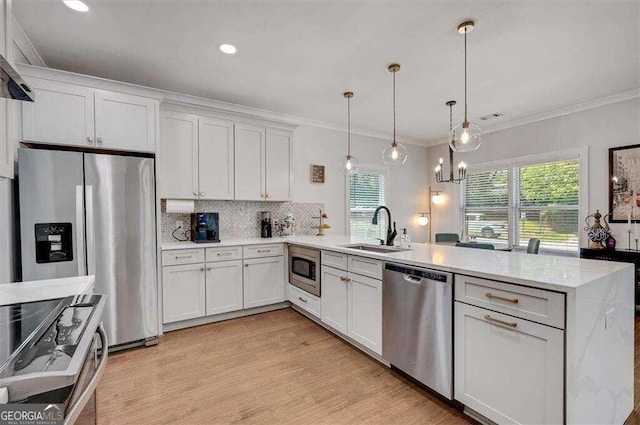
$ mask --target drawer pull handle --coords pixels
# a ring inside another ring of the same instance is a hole
[[[513,328],[515,328],[517,327],[517,323],[513,322],[508,322],[493,318],[489,315],[485,315],[484,318],[485,320]]]
[[[344,282],[350,282],[351,280],[350,278],[346,277],[340,277],[340,280]]]
[[[175,256],[175,259],[188,259],[192,258],[192,255],[184,255],[180,256]]]
[[[257,250],[258,253],[268,253],[272,251],[269,249],[265,249],[267,250]]]
[[[232,255],[232,253],[230,252],[224,252],[222,253],[217,253],[217,256],[225,256]]]
[[[484,295],[488,298],[491,299],[495,299],[511,303],[516,304],[520,303],[518,302],[520,301],[516,298],[510,299],[512,298],[507,298],[495,295],[494,295],[491,293],[488,292]]]
[[[307,303],[307,300],[303,299],[305,298],[299,297],[298,298],[299,300],[305,303]]]

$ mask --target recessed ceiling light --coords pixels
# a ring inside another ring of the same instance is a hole
[[[226,54],[234,54],[237,52],[237,48],[233,45],[229,44],[220,44],[219,46],[218,44],[218,49],[222,52]]]
[[[86,12],[90,9],[89,8],[85,3],[79,0],[63,0],[64,4],[68,7],[76,11],[82,12]]]

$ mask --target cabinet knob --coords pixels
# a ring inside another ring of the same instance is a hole
[[[205,192],[200,192],[199,194],[200,196],[204,196],[205,194]]]
[[[202,268],[201,266],[200,271],[204,271],[205,270],[203,266]]]
[[[97,140],[98,143],[101,144],[102,144],[103,141],[101,137],[98,137]]]
[[[211,267],[207,267],[206,269],[207,271],[211,271],[213,269]]]
[[[261,198],[263,198],[264,200],[265,196],[264,194],[263,194],[261,194]]]
[[[265,199],[268,199],[269,197],[268,193],[265,193]]]
[[[246,263],[245,262],[244,267],[248,267],[249,265],[250,264]]]
[[[89,143],[93,143],[93,138],[91,136],[87,136],[87,142]]]
[[[198,196],[198,192],[194,191],[193,194],[193,195]]]

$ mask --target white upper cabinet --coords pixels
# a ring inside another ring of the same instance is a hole
[[[94,89],[90,88],[34,78],[29,78],[27,81],[35,92],[36,102],[22,102],[23,118],[23,139],[32,142],[82,146],[94,146]]]
[[[95,130],[97,147],[102,147],[122,150],[155,151],[155,125],[156,101],[149,98],[101,90],[96,90],[95,95]]]
[[[235,200],[265,200],[264,174],[265,152],[265,129],[261,127],[253,126],[242,124],[236,124],[235,129]]]
[[[266,167],[265,196],[266,200],[275,201],[288,201],[291,197],[291,165],[292,133],[268,129],[266,130]]]
[[[234,199],[234,126],[233,122],[209,118],[199,117],[199,153],[198,158],[199,180],[199,199],[205,199],[229,200]]]
[[[197,198],[198,192],[198,117],[193,115],[162,111],[161,116],[160,132],[161,140],[159,149],[158,164],[159,189],[162,198],[179,199],[192,199]]]
[[[156,113],[158,102],[151,98],[97,89],[90,87],[36,78],[26,78],[27,82],[31,85],[35,92],[36,102],[23,102],[23,139],[32,142],[103,148],[130,151],[142,151],[151,152],[155,151],[156,132]]]

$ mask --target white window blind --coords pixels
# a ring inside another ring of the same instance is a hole
[[[555,161],[517,167],[513,167],[515,188],[514,193],[514,222],[518,224],[515,236],[515,245],[526,247],[530,238],[537,238],[541,240],[541,249],[561,251],[577,251],[579,242],[579,160]]]
[[[350,234],[352,237],[373,238],[381,238],[385,237],[384,232],[386,228],[386,215],[382,214],[379,216],[378,225],[372,225],[371,222],[376,208],[381,205],[385,205],[385,174],[382,172],[360,170],[358,173],[349,177],[350,200],[349,201],[350,223]]]
[[[505,165],[492,169],[468,173],[462,193],[461,214],[463,234],[482,242],[509,244],[522,249],[526,248],[530,238],[536,238],[541,240],[540,250],[577,252],[579,245],[579,201],[580,159],[568,159],[521,165]]]
[[[508,243],[509,237],[508,229],[509,201],[509,174],[507,166],[479,172],[468,172],[465,187],[465,200],[462,217],[463,223],[463,234],[482,242],[497,242]]]

